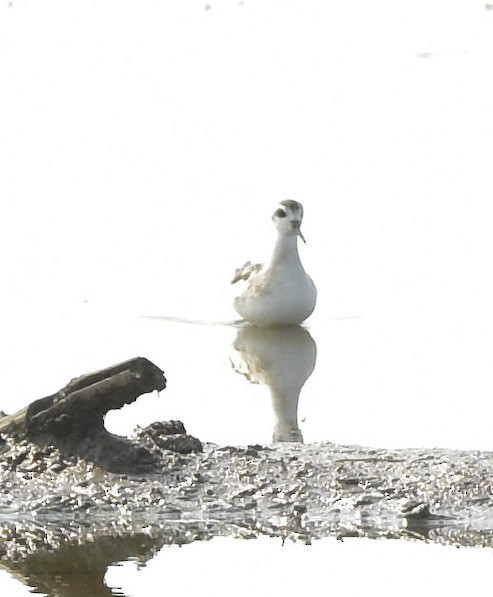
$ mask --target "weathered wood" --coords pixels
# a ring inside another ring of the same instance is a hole
[[[138,468],[144,468],[154,462],[154,457],[143,446],[137,446],[127,439],[108,433],[103,424],[105,414],[110,410],[117,409],[136,400],[140,395],[165,388],[166,380],[161,370],[148,360],[140,356],[107,368],[75,378],[56,394],[37,400],[14,414],[0,418],[0,433],[21,437],[42,445],[53,444],[67,454],[85,458],[112,470]]]

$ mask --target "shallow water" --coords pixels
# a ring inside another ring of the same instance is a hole
[[[189,432],[204,440],[222,444],[270,443],[277,425],[288,425],[288,419],[294,417],[305,442],[326,441],[390,448],[435,447],[491,450],[493,433],[488,397],[493,389],[488,362],[491,358],[487,342],[493,323],[487,310],[473,314],[460,324],[424,313],[413,320],[400,318],[394,313],[373,312],[353,318],[308,321],[307,327],[286,331],[290,342],[278,331],[249,329],[234,323],[188,323],[170,318],[127,315],[85,303],[37,317],[29,311],[3,321],[12,340],[2,360],[5,368],[3,411],[13,412],[34,399],[57,391],[73,377],[137,355],[146,356],[164,370],[168,385],[162,393],[143,397],[120,412],[109,413],[106,423],[110,430],[128,435],[137,424],[143,426],[156,420],[183,419]],[[282,387],[283,379],[290,391]]]
[[[398,381],[376,368],[365,379],[370,390],[361,397],[357,392],[362,380],[353,374],[354,361],[345,364],[346,371],[332,368],[352,351],[344,342],[358,348],[360,362],[374,362],[371,327],[364,318],[344,319],[300,329],[262,330],[231,323],[190,323],[155,317],[125,317],[83,304],[64,311],[64,334],[79,339],[73,353],[61,344],[56,353],[57,377],[44,366],[32,369],[26,378],[22,363],[11,363],[19,368],[11,380],[26,379],[26,387],[35,392],[41,378],[46,381],[46,394],[64,385],[69,379],[60,373],[71,368],[83,349],[87,357],[83,372],[135,354],[144,354],[164,369],[169,383],[164,391],[140,397],[137,402],[107,416],[106,425],[113,433],[130,434],[134,428],[158,420],[183,419],[189,432],[203,440],[225,445],[269,444],[274,438],[308,443],[330,440],[381,447],[423,446],[426,453],[441,458],[434,430],[443,425],[443,446],[465,445],[470,451],[469,464],[462,463],[458,468],[471,475],[474,486],[474,468],[479,453],[471,449],[489,423],[468,411],[472,428],[465,426],[462,411],[446,407],[443,401],[426,409],[406,407],[383,411],[376,391]],[[28,585],[50,594],[98,594],[146,595],[153,584],[153,570],[167,568],[169,554],[173,554],[173,571],[167,576],[171,587],[188,587],[189,565],[205,567],[212,557],[221,559],[227,572],[220,582],[217,594],[226,594],[237,573],[251,579],[237,590],[246,595],[248,587],[268,586],[277,581],[283,586],[291,585],[291,564],[286,562],[286,552],[277,539],[251,541],[260,548],[243,548],[237,539],[229,545],[205,524],[204,533],[198,536],[195,528],[178,532],[175,524],[156,526],[151,517],[139,523],[137,519],[119,520],[101,544],[101,532],[94,527],[95,552],[81,544],[84,552],[62,553],[52,561],[42,558],[16,570]],[[454,538],[454,523],[442,537],[448,547],[432,548],[437,571],[456,562],[451,545],[489,545],[490,518],[481,519],[480,509],[483,504],[489,517],[489,500],[475,502],[476,518],[461,524],[459,536]],[[399,559],[390,539],[388,548],[372,547],[382,542],[365,543],[365,551],[354,548],[357,567],[385,556],[393,578],[398,578]],[[31,537],[31,541],[52,541],[57,553],[57,526],[68,526],[57,513],[49,525],[38,517],[30,531],[19,518],[17,532]],[[328,536],[303,549],[316,551],[318,558],[344,559],[347,548]],[[421,542],[425,535],[403,534],[401,524],[391,519],[375,537],[403,537]],[[355,397],[349,402],[328,396],[325,388],[333,386],[334,376],[345,381],[340,387]],[[260,581],[256,576],[267,574],[263,557],[273,559],[280,575]],[[484,566],[484,556],[478,551],[476,557],[466,556],[468,572]],[[410,551],[415,565],[428,558],[423,552],[431,546],[424,544]],[[472,514],[470,503],[456,506],[453,515],[467,520]],[[316,588],[322,568],[315,568],[311,577],[304,576],[303,586]],[[199,583],[206,590],[216,586],[211,576],[216,567],[212,566]],[[176,554],[169,545],[161,546],[165,536],[165,543],[201,543],[199,549],[187,545]],[[302,565],[306,557],[299,547],[292,556]],[[426,567],[423,575],[433,587],[433,569]],[[254,536],[243,532],[232,526],[230,536]],[[350,594],[359,595],[364,585],[355,583]],[[351,517],[346,532],[351,535],[357,527]],[[436,481],[443,488],[443,482],[422,477],[430,489]],[[334,572],[338,584],[346,577],[340,569]],[[78,537],[82,520],[77,519],[73,532]],[[19,585],[14,585],[12,595],[24,595]],[[3,526],[8,529],[13,514],[8,515]],[[431,542],[441,541],[440,534],[428,537]],[[456,581],[465,584],[467,572]],[[106,342],[92,343],[95,335]],[[36,323],[38,329],[52,322]],[[391,345],[399,343],[396,334]],[[375,490],[370,488],[370,503]],[[147,562],[141,569],[139,561]],[[14,573],[11,563],[7,569]]]
[[[223,445],[268,444],[272,438],[396,448],[491,450],[493,445],[493,315],[491,181],[493,130],[491,71],[493,13],[481,0],[350,3],[225,1],[149,4],[111,0],[100,5],[15,0],[0,4],[0,70],[7,91],[0,95],[0,164],[2,284],[0,313],[2,392],[1,409],[9,413],[64,386],[70,378],[140,354],[165,370],[168,388],[106,417],[109,430],[124,434],[155,420],[182,419],[191,435]],[[103,562],[86,553],[90,572],[64,575],[53,567],[45,580],[47,593],[145,595],[166,576],[166,588],[232,594],[309,591],[318,591],[322,580],[350,595],[415,591],[409,571],[429,592],[484,591],[491,550],[459,550],[420,542],[325,539],[308,546],[265,539],[248,542],[223,538],[164,547],[138,572],[134,560],[151,557],[153,536],[151,528],[138,544],[105,546]],[[303,261],[319,289],[319,305],[304,330],[252,331],[236,324],[227,287],[233,270],[247,259],[265,259],[272,241],[271,214],[279,199],[298,198],[305,206]],[[0,573],[1,594],[26,596],[29,572]]]
[[[149,594],[150,588],[162,587],[179,589],[185,594],[201,591],[213,590],[215,595],[229,596],[234,586],[235,594],[240,596],[280,590],[292,595],[309,590],[316,591],[322,581],[329,586],[345,588],[349,595],[391,595],[392,588],[398,586],[401,594],[407,596],[415,595],[416,584],[402,581],[410,576],[410,566],[414,572],[413,578],[432,592],[454,594],[457,590],[481,592],[488,583],[489,550],[478,550],[445,548],[440,545],[423,545],[410,542],[378,541],[359,539],[348,539],[343,542],[332,540],[316,543],[310,546],[265,538],[250,541],[221,538],[210,541],[198,541],[182,547],[175,545],[163,547],[156,557],[144,563],[137,555],[110,567],[104,577],[108,590],[98,589],[94,582],[90,587],[91,592],[76,591],[85,585],[81,575],[63,588],[58,588],[58,595],[124,595],[140,597]],[[1,587],[9,597],[26,597],[27,589],[19,589],[20,584],[0,570]],[[192,564],[194,573],[190,574]]]

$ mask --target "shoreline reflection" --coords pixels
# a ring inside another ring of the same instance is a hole
[[[234,370],[245,377],[250,383],[267,385],[270,391],[275,420],[273,442],[303,442],[303,436],[298,423],[298,405],[301,389],[315,368],[317,352],[316,343],[307,329],[298,326],[258,327],[248,325],[239,329],[232,347],[230,358]]]

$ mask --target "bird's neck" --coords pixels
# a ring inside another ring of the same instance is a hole
[[[297,243],[297,236],[293,234],[278,233],[278,234],[271,261],[271,265],[273,265],[285,262],[296,264],[300,262]]]

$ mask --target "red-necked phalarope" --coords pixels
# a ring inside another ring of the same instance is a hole
[[[247,287],[234,301],[235,310],[247,321],[258,326],[298,325],[311,315],[315,306],[317,293],[315,285],[302,266],[298,253],[297,240],[298,235],[305,243],[300,227],[303,216],[303,206],[292,199],[281,202],[272,216],[278,235],[270,263],[266,265],[247,263],[236,271],[232,283],[242,280],[247,282]]]

